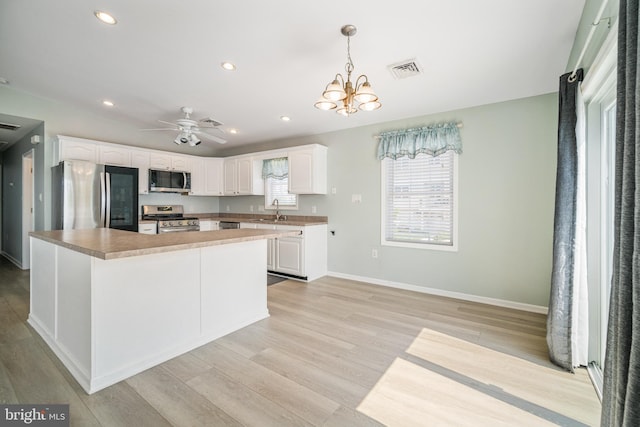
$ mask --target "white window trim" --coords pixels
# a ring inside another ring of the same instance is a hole
[[[459,179],[458,175],[459,165],[459,155],[454,152],[453,161],[453,230],[453,240],[452,245],[440,245],[424,243],[416,243],[389,241],[385,240],[385,229],[386,219],[385,215],[386,187],[386,180],[387,176],[384,165],[384,161],[380,161],[381,179],[380,183],[381,187],[381,203],[380,207],[381,213],[380,236],[381,246],[399,247],[426,250],[432,250],[448,252],[457,252],[459,241],[458,226],[459,218],[458,214],[459,208]]]

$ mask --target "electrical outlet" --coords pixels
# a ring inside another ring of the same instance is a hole
[[[362,201],[362,195],[360,194],[352,194],[352,203],[361,203]]]
[[[372,258],[378,258],[378,253],[377,249],[372,249]]]
[[[317,213],[317,208],[314,204],[314,206],[312,206],[311,211],[313,214]]]
[[[337,191],[336,187],[332,187],[331,192],[332,194],[336,194],[337,192]]]
[[[230,212],[230,207],[228,204],[226,207],[226,211],[229,212]]]

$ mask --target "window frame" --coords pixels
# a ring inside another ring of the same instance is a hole
[[[381,201],[380,208],[381,212],[380,237],[381,246],[385,246],[407,248],[425,250],[432,250],[448,252],[457,252],[459,247],[459,173],[459,154],[452,152],[453,156],[453,212],[453,218],[452,231],[453,237],[451,245],[445,245],[429,243],[420,243],[392,241],[386,239],[386,204],[387,194],[386,190],[388,178],[385,165],[385,161],[393,161],[393,159],[386,158],[380,161],[381,178],[380,182],[381,192]]]

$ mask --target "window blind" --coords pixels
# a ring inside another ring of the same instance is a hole
[[[265,178],[265,190],[266,208],[275,208],[275,204],[274,200],[278,198],[278,203],[280,207],[297,207],[297,194],[288,194],[288,177],[281,179],[271,177]]]
[[[384,158],[385,176],[384,226],[385,240],[396,242],[418,243],[453,246],[454,214],[454,151],[450,151],[435,157],[425,154],[418,154],[413,160],[405,157],[394,160],[389,158]]]

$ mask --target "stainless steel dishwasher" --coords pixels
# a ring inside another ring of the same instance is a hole
[[[219,224],[219,228],[220,230],[227,229],[239,229],[240,227],[240,223],[238,222],[224,221],[220,221]]]

